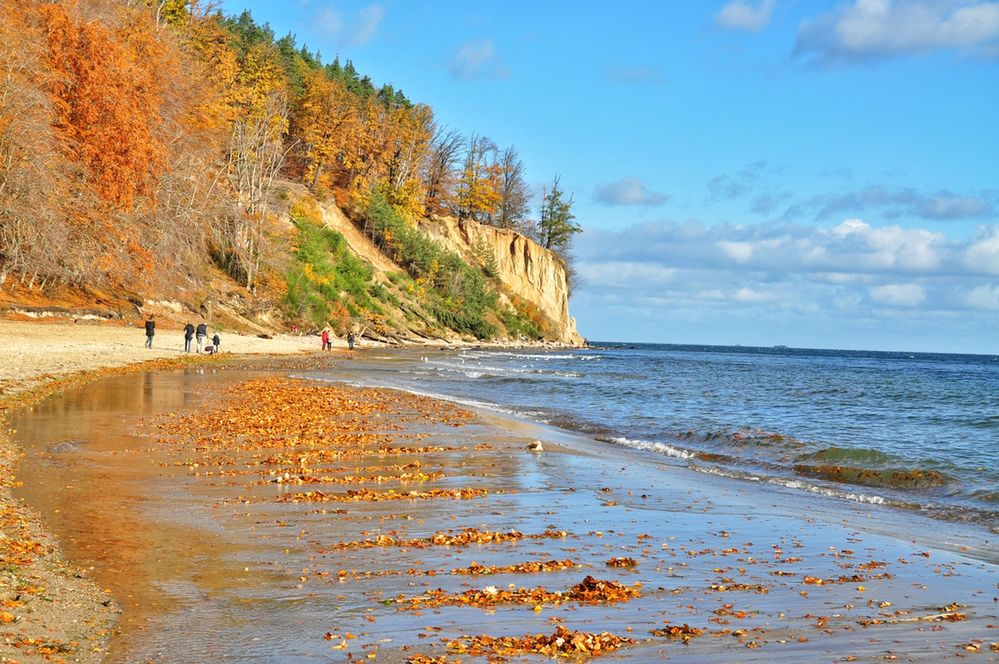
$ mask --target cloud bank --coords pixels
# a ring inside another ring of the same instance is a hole
[[[970,56],[999,57],[999,2],[963,0],[856,0],[852,4],[842,5],[832,12],[803,22],[799,29],[794,54],[821,64],[837,64],[867,61],[905,54],[925,53],[946,49],[956,50]]]
[[[859,219],[848,219],[828,229],[791,224],[703,226],[697,223],[649,223],[617,232],[587,230],[577,242],[578,267],[590,296],[633,304],[637,309],[654,302],[656,307],[732,307],[733,312],[748,307],[784,308],[798,311],[831,310],[867,316],[893,311],[908,313],[999,309],[999,225],[982,225],[970,239],[956,242],[937,232],[896,226],[874,227]]]

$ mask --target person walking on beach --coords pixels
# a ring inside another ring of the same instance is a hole
[[[348,347],[351,351],[354,347],[355,339],[355,337],[352,331],[348,333],[347,338]]]
[[[150,315],[148,319],[145,322],[145,331],[146,337],[145,348],[152,348],[153,339],[155,332],[155,321],[153,315]]]
[[[321,336],[321,347],[323,351],[329,350],[331,348],[330,333],[331,331],[329,327],[323,329]]]
[[[214,349],[215,353],[219,352],[220,342],[220,335],[216,332],[212,338],[212,342]]]
[[[207,326],[203,321],[196,327],[197,353],[203,353],[207,334]]]
[[[184,328],[184,349],[188,354],[191,350],[191,343],[194,336],[195,329],[191,322],[188,322]]]

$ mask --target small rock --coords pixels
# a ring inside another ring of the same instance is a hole
[[[538,439],[528,444],[527,449],[534,452],[543,452],[544,450],[542,443]]]

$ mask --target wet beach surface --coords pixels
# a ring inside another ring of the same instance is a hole
[[[267,372],[192,369],[118,377],[53,397],[15,419],[16,439],[29,452],[21,467],[22,495],[43,515],[71,560],[87,567],[124,607],[109,662],[241,661],[304,662],[356,659],[402,662],[418,654],[475,662],[468,636],[552,635],[559,627],[631,639],[604,659],[651,661],[683,655],[690,661],[940,661],[995,657],[997,580],[994,542],[947,531],[947,525],[888,510],[771,490],[658,464],[652,459],[556,431],[395,392],[307,385]],[[455,574],[452,570],[549,562],[571,561],[550,571]],[[582,600],[571,591],[589,576],[608,584]],[[245,423],[276,413],[281,416],[250,430]],[[537,437],[546,443],[540,455],[525,449]],[[669,637],[669,627],[687,624],[692,630]],[[549,657],[512,653],[514,659],[542,661]],[[210,420],[221,424],[212,438],[205,429]]]

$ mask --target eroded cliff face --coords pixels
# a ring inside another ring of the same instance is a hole
[[[565,344],[580,345],[586,342],[577,330],[575,319],[569,315],[569,292],[566,270],[560,259],[552,252],[514,231],[501,229],[471,221],[461,221],[448,217],[420,220],[419,226],[441,244],[461,254],[467,261],[494,265],[497,278],[501,281],[508,293],[536,307],[545,320],[551,339]]]

